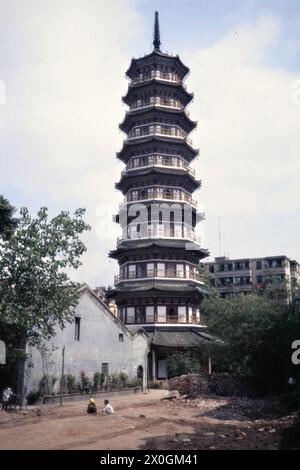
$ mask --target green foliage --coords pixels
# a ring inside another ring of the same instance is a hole
[[[78,285],[70,280],[66,270],[77,269],[80,265],[80,257],[86,250],[84,243],[80,240],[80,235],[90,228],[82,219],[85,209],[77,209],[72,218],[68,212],[62,212],[53,218],[49,220],[47,208],[43,207],[38,212],[36,218],[31,217],[26,208],[21,209],[17,227],[8,239],[0,238],[0,314],[1,320],[24,337],[32,344],[37,344],[41,337],[48,339],[55,334],[55,324],[63,328],[66,322],[73,320],[73,311],[79,299]]]
[[[126,373],[124,372],[120,372],[118,373],[117,373],[110,375],[109,380],[109,384],[110,388],[115,389],[120,389],[127,388],[129,385],[128,377]]]
[[[95,372],[93,378],[93,385],[96,390],[103,387],[105,380],[105,374],[101,372]]]
[[[150,382],[150,389],[161,389],[163,388],[163,384],[162,381],[156,380],[158,381],[154,381]]]
[[[57,377],[55,377],[51,375],[43,375],[41,379],[39,384],[39,388],[38,392],[40,396],[50,395],[54,393],[54,388],[55,384],[57,381]]]
[[[183,375],[190,373],[195,373],[199,372],[200,366],[199,360],[195,358],[188,352],[184,353],[176,353],[169,356],[167,360],[167,367],[168,377],[171,378],[178,376]]]
[[[64,382],[67,394],[68,393],[73,393],[77,392],[77,389],[76,378],[74,375],[70,374],[66,374],[64,378]]]
[[[1,194],[0,197],[0,237],[6,240],[9,239],[12,234],[16,228],[19,221],[15,218],[13,216],[16,210],[9,202],[7,199],[5,199]]]
[[[285,389],[288,377],[298,373],[291,361],[291,345],[294,339],[300,338],[300,318],[296,315],[291,307],[270,299],[264,296],[253,295],[239,295],[229,299],[213,298],[204,300],[202,308],[207,317],[209,331],[217,336],[220,340],[212,342],[206,348],[205,354],[212,358],[214,371],[225,371],[254,376],[257,391],[264,393],[272,393],[279,392]]]

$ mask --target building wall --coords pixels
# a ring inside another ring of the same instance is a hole
[[[273,257],[259,258],[231,259],[224,257],[217,258],[212,262],[203,263],[204,268],[212,274],[213,284],[222,296],[226,297],[239,293],[246,293],[251,292],[257,289],[263,289],[267,288],[271,279],[279,281],[282,277],[287,282],[288,292],[287,302],[292,299],[293,290],[300,287],[300,269],[299,265],[296,261],[292,261],[285,256],[275,256]],[[232,279],[233,281],[224,286],[221,281],[224,279]],[[248,279],[247,283],[239,283],[239,278]],[[281,262],[281,266],[276,266],[277,261]]]
[[[75,319],[62,330],[58,328],[55,336],[45,344],[49,352],[49,357],[42,356],[40,351],[34,347],[28,347],[29,358],[26,363],[24,381],[24,397],[32,390],[38,390],[40,381],[45,372],[60,379],[62,359],[62,349],[65,345],[65,374],[72,374],[79,380],[80,372],[84,371],[91,380],[94,373],[102,370],[102,363],[109,363],[109,375],[122,371],[126,372],[130,378],[137,378],[137,368],[142,365],[146,374],[147,366],[147,337],[144,333],[131,334],[123,324],[109,312],[105,305],[94,296],[89,290],[85,289],[76,308],[74,317],[80,318],[80,341],[75,340]],[[120,341],[119,335],[123,335],[123,342]]]

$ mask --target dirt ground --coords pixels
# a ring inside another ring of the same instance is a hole
[[[294,415],[281,412],[277,402],[273,400],[257,400],[241,398],[203,397],[192,400],[182,399],[166,399],[168,392],[163,390],[153,390],[148,394],[141,394],[116,397],[109,399],[115,410],[115,416],[93,416],[86,413],[86,402],[81,401],[65,404],[62,408],[56,405],[45,405],[28,409],[21,412],[0,413],[0,449],[74,449],[115,450],[122,449],[167,450],[234,449],[278,449],[284,432],[290,427],[294,419]]]

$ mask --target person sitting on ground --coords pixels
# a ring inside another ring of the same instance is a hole
[[[105,399],[107,400],[104,400],[104,405],[105,405],[102,411],[102,413],[106,415],[110,415],[114,414],[114,410],[112,406],[109,404],[109,400]]]
[[[92,397],[89,401],[89,403],[87,409],[87,413],[92,414],[97,414],[97,409],[95,401]]]

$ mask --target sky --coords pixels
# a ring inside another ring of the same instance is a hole
[[[198,127],[191,135],[195,147],[200,149],[200,155],[193,163],[198,178],[202,180],[202,188],[193,194],[200,207],[205,210],[206,219],[198,231],[203,237],[203,246],[210,250],[210,260],[221,254],[232,257],[250,257],[284,255],[300,260],[300,200],[299,196],[300,166],[300,2],[296,0],[191,0],[187,1],[143,0],[0,0],[0,192],[17,208],[27,206],[33,214],[42,206],[47,206],[52,216],[62,210],[74,211],[77,207],[87,207],[86,218],[93,228],[84,238],[88,249],[82,260],[83,264],[73,277],[92,286],[112,284],[118,270],[116,261],[108,259],[108,252],[115,247],[121,228],[112,222],[112,215],[117,213],[121,195],[114,188],[124,165],[115,158],[125,136],[118,127],[127,108],[120,99],[126,92],[128,84],[125,74],[132,57],[139,57],[151,51],[154,10],[159,10],[163,52],[178,54],[191,71],[186,81],[188,89],[194,92],[194,99],[189,108],[193,120],[198,120]]]

